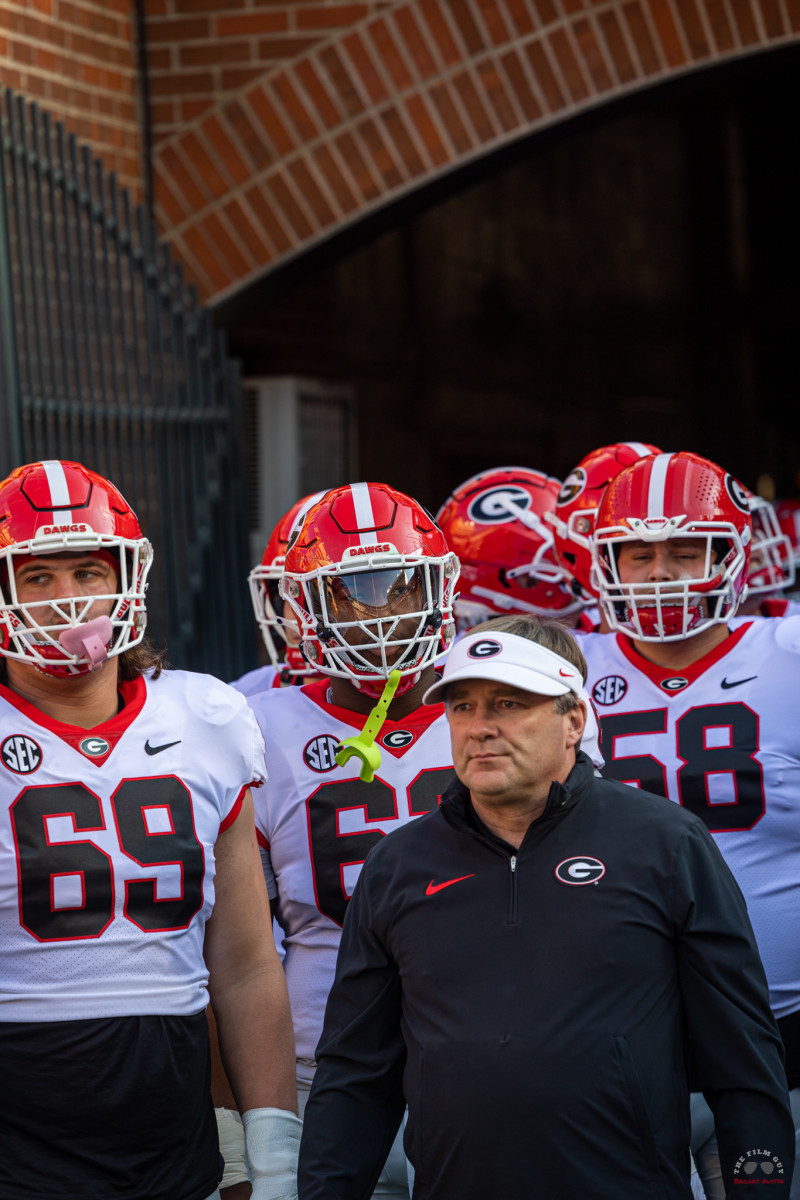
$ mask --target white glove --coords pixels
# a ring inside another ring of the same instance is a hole
[[[302,1128],[302,1121],[290,1111],[273,1108],[260,1108],[246,1111],[242,1116],[244,1126],[246,1159],[252,1186],[252,1200],[297,1200],[297,1164]]]
[[[238,1112],[223,1107],[215,1108],[220,1150],[224,1160],[224,1173],[219,1187],[224,1189],[249,1180],[245,1160],[244,1132],[241,1118]]]

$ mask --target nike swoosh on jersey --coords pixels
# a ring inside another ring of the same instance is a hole
[[[445,888],[449,887],[453,884],[464,880],[473,877],[475,873],[445,881],[436,885],[432,879],[427,887],[425,894],[429,896],[433,895]]]
[[[155,755],[171,747],[180,743],[181,739],[176,741],[158,746],[151,746],[148,739],[145,744],[145,752],[150,756]]]
[[[752,676],[741,680],[728,682],[726,677],[721,681],[721,687],[726,690],[736,687],[753,680],[757,678],[757,676]]]

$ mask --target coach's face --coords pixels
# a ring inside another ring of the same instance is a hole
[[[491,807],[525,807],[546,797],[552,782],[565,780],[575,762],[575,750],[585,727],[585,709],[582,702],[565,714],[555,712],[554,699],[490,680],[461,680],[447,688],[445,704],[450,728],[454,767],[459,778],[476,799]]]

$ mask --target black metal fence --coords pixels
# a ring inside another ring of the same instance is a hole
[[[131,502],[156,552],[148,600],[148,631],[158,644],[168,646],[171,664],[232,678],[253,664],[254,635],[246,582],[249,560],[243,474],[243,423],[239,379],[219,333],[164,245],[159,245],[153,222],[89,151],[36,106],[5,90],[0,98],[3,143],[0,158],[0,468],[3,478],[16,464],[50,458],[77,460],[111,479]]]

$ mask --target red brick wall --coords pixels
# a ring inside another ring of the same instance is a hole
[[[140,199],[142,174],[136,36],[131,0],[0,0],[0,82],[64,121],[68,130],[90,146]]]
[[[265,70],[157,144],[154,159],[156,214],[162,232],[185,263],[205,300],[222,300],[286,259],[460,165],[606,101],[713,63],[800,41],[800,0],[619,0],[399,0],[384,6],[250,1],[249,16],[299,16],[369,9],[352,27],[319,29],[317,43],[296,57]],[[222,0],[148,0],[196,11]]]
[[[269,70],[303,54],[337,31],[391,5],[392,0],[199,0],[146,0],[148,53],[154,142],[160,141]]]

